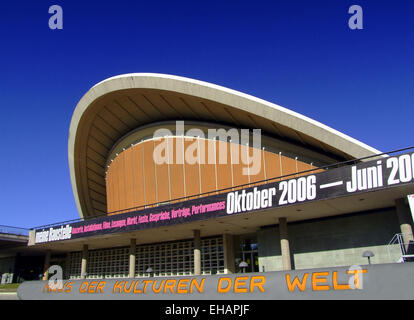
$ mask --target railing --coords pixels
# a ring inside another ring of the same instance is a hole
[[[412,238],[412,234],[405,234],[399,233],[394,235],[394,236],[390,241],[388,245],[388,252],[390,260],[391,261],[400,263],[405,262],[405,260],[410,258],[414,258],[414,254],[408,254],[407,251],[409,243],[409,240],[404,240],[407,239]]]
[[[144,209],[157,207],[161,205],[170,204],[190,200],[211,195],[225,193],[234,190],[245,188],[278,181],[288,179],[292,177],[333,169],[358,163],[363,160],[387,157],[391,154],[400,153],[414,148],[414,146],[400,149],[392,151],[373,155],[356,159],[340,162],[333,164],[314,168],[307,170],[262,180],[226,188],[177,198],[171,200],[142,205],[115,211],[113,211],[84,219],[81,218],[35,227],[31,229],[38,229],[56,226],[59,225],[84,221],[107,216],[136,211]]]
[[[30,229],[15,227],[10,226],[0,225],[0,234],[20,235],[28,236],[29,234]]]

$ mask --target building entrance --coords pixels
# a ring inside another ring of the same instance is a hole
[[[240,238],[240,245],[239,258],[236,262],[239,268],[239,272],[259,272],[258,249],[256,234],[248,234],[250,235],[245,235]],[[247,264],[247,267],[241,267],[242,261],[243,263]]]
[[[257,249],[255,250],[247,251],[243,251],[242,253],[243,261],[247,263],[249,265],[248,266],[245,270],[245,272],[259,272],[258,255],[258,251]]]

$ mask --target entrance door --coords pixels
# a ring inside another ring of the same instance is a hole
[[[242,253],[243,257],[243,261],[247,263],[249,265],[248,266],[245,271],[248,272],[259,272],[258,255],[258,251],[256,250],[253,250],[249,251],[243,251]]]

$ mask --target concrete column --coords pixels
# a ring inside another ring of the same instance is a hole
[[[130,278],[134,278],[135,276],[135,270],[136,252],[136,239],[131,239],[130,242],[130,246],[129,265],[129,276]]]
[[[414,241],[413,233],[412,228],[412,222],[413,224],[412,218],[411,211],[408,204],[405,198],[401,198],[395,200],[396,209],[400,226],[401,234],[402,232],[404,242],[406,246],[408,245],[409,241]]]
[[[42,280],[48,280],[49,277],[48,270],[50,266],[51,252],[51,250],[47,250],[45,255],[44,270],[43,276]]]
[[[194,275],[201,275],[201,245],[200,230],[193,230],[194,238]]]
[[[89,245],[85,244],[83,246],[82,256],[81,269],[81,279],[85,279],[86,278],[85,275],[87,271],[87,267],[88,253],[88,246]]]
[[[233,236],[228,234],[224,234],[223,237],[224,260],[224,273],[226,274],[230,274],[235,273],[235,261],[234,242],[234,238]]]
[[[30,230],[29,233],[29,239],[27,244],[28,246],[35,245],[35,237],[36,231],[34,230]]]
[[[287,224],[287,219],[282,217],[283,218],[279,218],[279,224],[280,240],[281,250],[282,256],[283,270],[291,270],[292,268],[290,252],[288,235]]]

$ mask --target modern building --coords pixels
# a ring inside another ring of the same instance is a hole
[[[60,263],[68,278],[130,277],[237,273],[244,267],[245,272],[257,272],[366,264],[368,259],[362,255],[367,250],[374,252],[371,263],[396,262],[402,253],[389,243],[399,233],[407,244],[412,238],[413,221],[406,196],[414,192],[414,156],[410,152],[397,155],[387,155],[316,121],[278,105],[217,85],[181,77],[158,74],[126,74],[107,79],[95,85],[80,100],[73,114],[70,127],[68,151],[71,182],[80,219],[36,228],[30,231],[29,246],[43,250],[47,253],[45,267],[49,266],[54,257],[65,257]]]
[[[28,247],[27,245],[29,237],[29,229],[19,228],[8,226],[0,225],[0,284],[4,284],[16,282],[21,282],[25,280],[38,280],[40,276],[43,272],[45,255],[43,250],[35,247]]]

